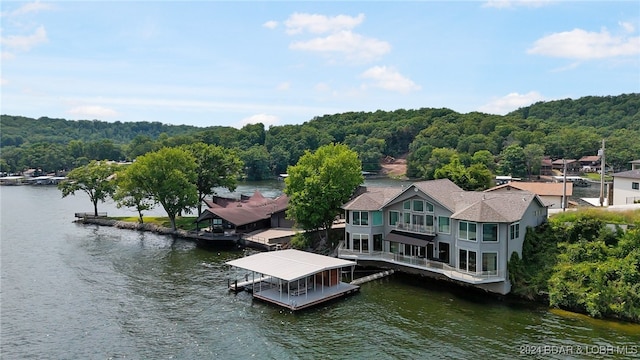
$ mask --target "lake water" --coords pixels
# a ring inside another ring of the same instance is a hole
[[[231,252],[204,251],[190,242],[153,234],[73,223],[73,212],[89,211],[92,207],[87,197],[80,194],[63,199],[55,187],[0,187],[1,262],[0,303],[0,358],[6,359],[430,359],[570,358],[639,357],[640,326],[593,319],[532,304],[498,299],[418,278],[398,274],[363,285],[358,294],[298,313],[293,313],[252,299],[248,293],[233,294],[227,291],[228,269],[224,262],[243,255],[243,251]],[[251,194],[257,188],[267,195],[281,192],[281,183],[242,184],[238,191]],[[99,209],[112,215],[133,213],[109,203],[99,205]]]

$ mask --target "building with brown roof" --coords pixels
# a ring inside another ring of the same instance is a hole
[[[415,182],[409,186],[400,188],[368,188],[344,205],[346,222],[344,243],[339,247],[338,256],[345,259],[357,260],[360,265],[370,265],[424,275],[477,287],[485,290],[502,294],[509,293],[511,286],[507,271],[507,263],[513,253],[521,254],[526,229],[540,225],[547,220],[547,208],[538,195],[527,191],[472,192],[463,190],[448,179]]]
[[[286,218],[285,212],[288,206],[288,197],[284,194],[274,199],[264,197],[258,190],[251,197],[243,197],[239,200],[214,196],[211,200],[204,200],[207,207],[197,220],[198,223],[207,222],[211,231],[215,233],[234,234],[242,234],[262,229],[275,228],[291,228],[294,222]]]

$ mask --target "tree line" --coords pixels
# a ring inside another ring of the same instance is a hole
[[[617,171],[628,169],[628,162],[640,156],[640,94],[624,94],[619,96],[589,97],[535,103],[503,116],[473,112],[464,115],[449,109],[424,108],[413,110],[350,112],[316,117],[300,125],[271,126],[267,130],[263,124],[250,124],[239,129],[221,126],[202,127],[166,125],[158,123],[109,123],[98,121],[72,121],[46,118],[34,119],[17,116],[2,115],[0,119],[1,137],[0,172],[20,172],[27,168],[37,168],[47,173],[65,171],[87,164],[93,160],[133,160],[142,155],[163,148],[199,143],[233,149],[244,163],[242,175],[245,179],[258,180],[273,178],[286,171],[287,167],[295,164],[305,152],[332,143],[344,144],[357,153],[364,171],[379,171],[381,159],[389,157],[407,157],[407,177],[418,179],[432,179],[444,176],[457,177],[467,190],[482,188],[485,175],[508,175],[523,177],[538,173],[541,157],[577,159],[587,155],[596,155],[603,139],[606,139],[608,165]]]
[[[214,188],[222,187],[234,192],[243,167],[243,162],[234,151],[214,145],[197,143],[175,147],[166,147],[140,155],[134,163],[122,164],[94,160],[69,172],[67,178],[57,185],[64,198],[78,191],[86,193],[94,206],[94,216],[98,216],[98,203],[112,197],[118,207],[134,208],[138,212],[140,224],[144,221],[143,212],[159,204],[166,213],[172,228],[176,231],[176,217],[183,213],[190,213],[197,208],[198,218],[202,212],[202,204],[205,198],[214,194]],[[288,166],[289,176],[285,180],[286,185],[285,192],[289,197],[287,216],[295,221],[297,225],[306,230],[324,230],[327,238],[334,220],[341,211],[341,207],[352,195],[357,187],[364,181],[361,170],[362,166],[357,154],[345,145],[333,143],[319,147],[315,152],[306,151],[296,165]]]

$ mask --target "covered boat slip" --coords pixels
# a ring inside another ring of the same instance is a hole
[[[291,249],[259,253],[227,262],[230,266],[251,272],[250,276],[246,276],[243,282],[235,282],[229,286],[231,290],[238,290],[242,287],[251,287],[254,298],[269,302],[294,310],[306,308],[336,298],[352,293],[359,290],[359,286],[349,284],[341,281],[342,270],[349,267],[352,279],[355,262]]]

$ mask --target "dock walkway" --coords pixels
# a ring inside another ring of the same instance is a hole
[[[385,271],[370,275],[360,278],[354,280],[350,282],[350,284],[355,285],[360,285],[364,283],[379,279],[390,275],[394,273],[394,270],[389,270]]]

